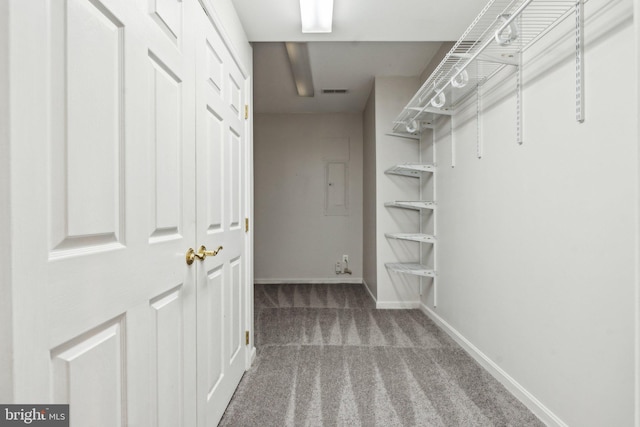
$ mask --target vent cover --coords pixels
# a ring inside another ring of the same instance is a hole
[[[346,89],[322,89],[322,93],[325,94],[345,94],[349,91]]]

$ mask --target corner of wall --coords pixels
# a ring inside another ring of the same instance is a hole
[[[368,293],[375,305],[376,304],[377,304],[376,298],[372,292],[370,287],[366,281],[366,280],[363,279],[362,281],[362,285],[364,286]]]
[[[375,231],[377,258],[377,291],[376,295],[379,307],[387,306],[396,307],[405,303],[414,303],[419,300],[419,278],[415,276],[399,275],[388,271],[385,262],[414,262],[419,258],[418,247],[398,248],[395,244],[391,244],[384,233],[409,231],[418,229],[419,223],[418,216],[408,215],[400,210],[385,207],[383,203],[395,200],[417,200],[419,193],[418,187],[414,185],[399,185],[399,181],[384,174],[389,167],[398,164],[419,161],[419,147],[414,140],[389,135],[394,120],[419,87],[418,76],[412,77],[375,77],[375,142],[376,156],[375,160],[376,194],[376,224]]]
[[[377,198],[376,193],[376,158],[375,103],[375,80],[363,113],[363,230],[363,273],[364,283],[375,301],[377,294],[377,256],[376,233],[376,202]]]

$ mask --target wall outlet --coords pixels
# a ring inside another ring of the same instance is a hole
[[[342,257],[342,261],[346,268],[347,264],[348,266],[349,260],[349,256],[346,254],[345,253]]]
[[[337,261],[335,265],[335,273],[337,274],[341,274],[342,272],[342,266],[340,261]]]

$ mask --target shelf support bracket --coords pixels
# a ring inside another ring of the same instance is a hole
[[[438,173],[434,173],[432,176],[432,197],[434,201],[438,201],[437,184]],[[434,128],[432,143],[432,155],[433,163],[437,165],[437,146],[436,131]],[[432,213],[432,234],[435,236],[437,232],[438,215],[435,209]],[[438,266],[437,249],[435,245],[432,245],[431,252],[434,271]],[[437,281],[434,273],[433,282],[433,293],[434,297],[433,301],[434,309],[437,305]],[[420,295],[422,295],[424,282],[427,279],[420,279]],[[422,261],[423,252],[422,245],[420,245],[420,256]],[[421,215],[420,231],[422,231],[423,223]],[[454,117],[450,116],[450,124]],[[450,132],[453,130],[450,126]]]
[[[517,67],[517,76],[516,99],[516,141],[519,145],[523,145],[523,106],[522,108],[523,100],[522,86],[523,78],[523,73],[521,59]]]
[[[583,123],[585,119],[585,104],[583,91],[584,81],[584,0],[577,0],[575,7],[576,26],[575,30],[576,46],[576,55],[575,53],[576,67],[576,119],[579,123]]]
[[[517,79],[516,96],[516,141],[519,145],[523,144],[523,78],[523,47],[522,36],[520,39],[520,48],[518,53],[517,66],[517,74],[516,81]],[[519,17],[519,21],[521,22],[521,17]]]
[[[456,162],[456,143],[453,128],[454,130],[454,116],[451,116],[449,121],[450,125],[449,133],[450,135],[451,149],[451,168],[455,168]]]
[[[482,108],[481,101],[481,86],[479,82],[476,88],[476,110],[477,144],[477,158],[481,159],[483,154],[482,137],[481,112]]]

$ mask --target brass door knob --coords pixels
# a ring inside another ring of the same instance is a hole
[[[187,265],[192,265],[195,259],[204,260],[208,256],[216,256],[224,247],[220,246],[214,251],[208,251],[204,245],[199,248],[197,253],[193,248],[189,248],[186,253],[185,257]]]
[[[205,246],[203,244],[199,249],[195,256],[201,260],[203,260],[208,256],[216,256],[223,248],[223,246],[220,246],[214,251],[207,250]]]
[[[187,265],[192,265],[196,257],[196,253],[194,249],[193,248],[189,248],[186,253],[185,256],[185,258]]]

